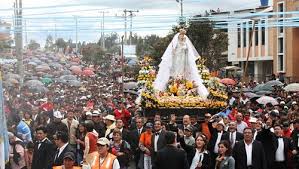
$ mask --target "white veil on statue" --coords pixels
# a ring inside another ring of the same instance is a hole
[[[178,44],[178,38],[180,34],[181,33],[177,33],[174,37],[171,42],[168,46],[162,57],[162,61],[159,65],[159,70],[155,81],[154,82],[154,88],[159,91],[165,91],[168,82],[171,74],[171,70],[173,62],[173,52],[176,48]],[[186,80],[194,81],[197,87],[197,91],[200,96],[206,99],[209,94],[209,93],[205,86],[202,84],[203,82],[198,72],[198,70],[196,64],[196,60],[199,55],[195,48],[189,39],[186,35],[184,35],[186,42],[188,53],[188,70],[189,76]]]

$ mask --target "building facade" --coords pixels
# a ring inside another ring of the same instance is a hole
[[[228,61],[233,65],[239,66],[244,69],[248,55],[248,73],[251,79],[261,82],[262,81],[269,80],[273,73],[274,75],[282,74],[285,76],[287,81],[299,81],[299,66],[295,66],[299,63],[299,48],[297,47],[299,43],[299,29],[287,23],[289,23],[294,14],[285,14],[285,12],[299,11],[299,0],[273,0],[273,6],[259,7],[255,8],[238,10],[229,12],[229,16],[233,18],[240,18],[228,22],[228,36],[229,40],[228,53]]]

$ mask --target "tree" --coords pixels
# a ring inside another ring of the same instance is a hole
[[[11,46],[13,42],[13,40],[2,40],[4,41],[0,40],[0,52],[5,51],[7,49],[11,49]]]
[[[49,34],[46,40],[45,47],[44,48],[49,51],[53,51],[54,50],[54,46],[53,37],[50,35]]]
[[[108,61],[106,60],[105,56],[105,53],[102,47],[97,44],[91,43],[89,44],[87,44],[82,50],[82,54],[83,56],[82,60],[88,63],[94,64],[98,64],[99,65],[104,63]]]
[[[55,45],[56,45],[58,49],[64,49],[65,48],[67,44],[64,40],[63,38],[58,38],[55,43]]]
[[[223,63],[220,62],[222,55],[223,52],[227,51],[228,43],[228,38],[226,32],[223,31],[218,29],[213,29],[213,22],[212,22],[208,20],[203,20],[199,21],[191,21],[188,28],[187,33],[188,36],[191,41],[201,57],[205,58],[207,60],[206,65],[206,66],[212,70],[216,70],[224,66]]]
[[[29,45],[28,43],[28,48],[31,50],[38,50],[36,49],[40,48],[40,44],[38,43],[34,40],[30,40]]]

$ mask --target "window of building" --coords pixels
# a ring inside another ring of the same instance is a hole
[[[283,39],[284,38],[278,38],[278,51],[279,53],[283,53],[284,52]]]
[[[265,28],[266,24],[265,26],[265,20],[262,20],[262,29],[261,27],[262,31],[261,29],[262,33],[261,37],[262,36],[261,38],[262,44],[263,45],[265,45]]]
[[[278,12],[284,12],[284,4],[283,3],[279,3],[278,6]],[[279,17],[282,18],[283,16],[283,14],[279,14]]]
[[[278,71],[284,71],[284,55],[278,55]]]
[[[246,47],[247,35],[246,37],[247,34],[246,23],[244,24],[243,33],[243,47]]]
[[[259,38],[259,36],[258,27],[255,27],[255,46],[258,46]]]
[[[282,19],[280,19],[278,24],[280,25],[279,28],[279,33],[283,33],[284,29],[282,28],[284,28],[283,24],[284,24]]]
[[[242,25],[238,24],[237,27],[238,25],[238,36],[237,34],[238,38],[237,36],[238,42],[238,48],[241,47],[241,30],[240,26]]]

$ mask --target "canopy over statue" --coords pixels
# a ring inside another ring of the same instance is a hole
[[[194,82],[197,90],[197,94],[203,98],[206,99],[209,94],[208,90],[203,84],[203,82],[198,72],[196,64],[196,60],[199,55],[198,53],[189,39],[186,35],[186,31],[183,29],[181,29],[180,32],[175,35],[162,57],[162,60],[159,66],[159,70],[156,79],[153,84],[155,89],[159,91],[165,91],[168,83],[170,79],[182,79]]]

